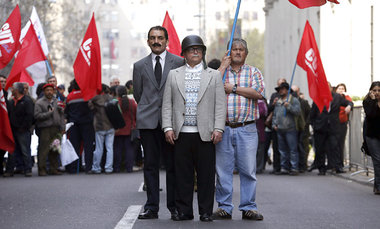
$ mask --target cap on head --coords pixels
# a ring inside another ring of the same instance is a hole
[[[281,83],[278,87],[275,88],[275,89],[278,93],[280,89],[285,88],[288,90],[289,90],[289,84],[286,82]]]
[[[45,90],[45,88],[50,87],[54,89],[55,88],[53,84],[46,83],[43,87],[42,89]]]
[[[60,84],[60,86],[59,84],[57,88],[65,90],[65,88],[64,84]]]
[[[206,47],[203,42],[203,41],[200,36],[194,35],[190,35],[186,37],[185,37],[182,42],[181,46],[182,48],[181,55],[182,57],[184,53],[189,47],[194,46],[201,46],[203,49],[203,56],[205,56],[206,51]]]

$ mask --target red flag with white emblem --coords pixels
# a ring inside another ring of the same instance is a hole
[[[6,22],[5,23],[1,28],[0,33],[0,69],[4,68],[11,60],[16,52],[20,47],[20,43],[19,41],[21,30],[21,20],[20,11],[18,5],[17,5],[10,15]]]
[[[168,33],[169,43],[167,49],[169,52],[178,56],[181,56],[181,46],[179,38],[176,32],[175,28],[169,15],[167,11],[166,12],[166,13],[162,27],[166,28],[166,29]]]
[[[13,85],[14,82],[19,82],[23,71],[28,67],[35,63],[40,61],[44,61],[46,58],[44,54],[37,36],[33,27],[31,26],[26,34],[20,49],[15,60],[8,78],[6,83],[5,90],[8,90],[9,87]],[[28,74],[27,76],[31,77]]]
[[[307,20],[305,27],[297,58],[297,64],[305,70],[307,74],[309,93],[310,96],[318,107],[321,113],[325,105],[328,110],[329,109],[329,105],[332,100],[332,96],[326,77],[320,56],[317,44],[315,38],[313,30],[308,21]]]
[[[325,0],[290,0],[288,1],[297,7],[301,9],[307,8],[310,7],[321,6],[325,4],[326,4],[327,1]],[[337,4],[339,4],[340,3],[336,0],[327,0],[330,2]]]
[[[76,59],[73,66],[75,78],[81,90],[83,97],[86,101],[92,98],[96,95],[100,93],[102,89],[101,80],[101,56],[100,47],[96,25],[94,14],[93,14],[85,35],[81,45],[78,52]]]
[[[5,100],[3,91],[1,85],[0,86],[0,149],[7,151],[10,153],[13,153],[15,145],[15,144],[11,128],[9,119]]]

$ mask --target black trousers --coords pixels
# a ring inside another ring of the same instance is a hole
[[[76,152],[79,157],[79,159],[66,166],[66,171],[69,173],[77,173],[78,169],[78,160],[81,161],[80,152],[81,148],[81,144],[83,141],[83,146],[85,157],[85,171],[88,172],[92,169],[93,159],[93,154],[95,147],[95,133],[93,123],[89,122],[90,123],[79,124],[75,124],[69,129],[68,133],[69,139],[73,146]]]
[[[179,212],[189,216],[193,216],[193,204],[194,182],[194,168],[197,176],[197,190],[199,214],[201,215],[207,213],[212,214],[214,201],[215,179],[215,145],[211,142],[206,142],[202,141],[198,133],[180,133],[178,140],[175,141],[175,167],[177,172],[176,176],[177,188],[176,205]]]
[[[143,210],[147,210],[149,209],[155,212],[159,212],[159,181],[160,155],[163,154],[165,163],[166,171],[167,204],[167,208],[171,211],[176,210],[175,199],[175,178],[174,157],[173,146],[166,142],[164,133],[161,129],[161,126],[159,126],[155,129],[140,129],[140,133],[141,141],[143,147],[144,153],[144,178],[147,189],[147,200]]]
[[[347,132],[348,126],[347,122],[343,123],[339,123],[339,135],[338,146],[339,158],[339,162],[341,167],[344,167],[344,151],[345,143]]]
[[[272,131],[272,136],[271,134],[272,140],[273,158],[273,170],[279,172],[281,169],[281,157],[278,146],[278,142],[277,131],[273,130]]]
[[[316,166],[320,171],[324,171],[327,169],[325,163],[326,156],[327,156],[328,162],[328,167],[338,169],[342,168],[339,162],[338,142],[338,138],[339,134],[337,133],[325,132],[315,131],[314,134],[314,144],[316,152],[316,155],[315,160]]]

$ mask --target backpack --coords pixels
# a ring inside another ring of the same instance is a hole
[[[119,107],[118,100],[111,99],[105,103],[105,110],[107,117],[111,123],[114,129],[120,129],[122,128],[126,125],[123,117]]]

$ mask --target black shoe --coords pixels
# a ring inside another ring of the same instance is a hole
[[[324,170],[319,170],[319,171],[318,175],[321,176],[325,176],[326,175],[326,171]]]
[[[334,171],[338,174],[345,173],[347,172],[345,171],[341,168],[338,168]]]
[[[148,209],[146,210],[138,216],[138,219],[157,219],[158,217],[158,213],[156,212],[151,211],[153,210]]]
[[[380,189],[374,187],[373,191],[375,195],[380,195]]]
[[[314,165],[316,164],[313,164],[309,167],[308,172],[312,172],[315,168],[316,169],[318,168]]]
[[[290,170],[289,175],[294,176],[295,176],[299,175],[299,171],[297,170]]]
[[[178,212],[175,208],[174,210],[170,210],[171,215],[171,219],[174,220],[177,216],[178,218]]]
[[[3,177],[13,177],[14,175],[14,173],[10,172],[5,172],[3,175]]]
[[[253,210],[250,210],[246,211],[242,211],[242,219],[252,220],[256,220],[257,221],[262,220],[264,219],[263,215],[258,212],[258,211]]]
[[[212,216],[210,214],[206,213],[204,215],[203,213],[200,217],[200,221],[205,222],[212,222],[213,220]]]
[[[192,215],[186,215],[182,213],[179,213],[175,216],[177,217],[172,218],[173,221],[180,221],[189,220],[193,220],[194,218],[194,216]]]
[[[227,213],[226,211],[221,208],[219,208],[212,214],[212,218],[216,220],[232,219],[232,218],[231,214]]]
[[[25,170],[25,177],[32,177],[32,171],[31,170],[27,170],[26,172]]]

